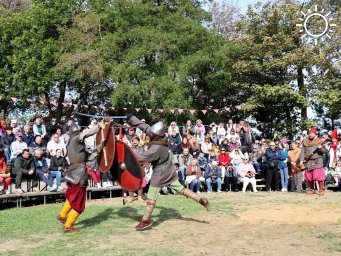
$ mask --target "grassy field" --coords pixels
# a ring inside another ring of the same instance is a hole
[[[119,198],[113,199],[94,200],[88,203],[86,211],[78,219],[77,226],[82,228],[80,233],[66,234],[61,233],[62,227],[55,218],[63,204],[53,204],[20,209],[16,208],[0,211],[0,255],[146,255],[311,255],[341,255],[341,193],[328,192],[324,197],[312,196],[294,193],[266,193],[262,192],[257,194],[247,193],[227,193],[207,195],[211,202],[213,210],[209,213],[205,212],[204,208],[188,199],[178,196],[161,196],[153,216],[154,224],[152,229],[141,232],[135,232],[134,227],[141,218],[144,210],[144,204],[136,202],[125,206],[121,205]]]

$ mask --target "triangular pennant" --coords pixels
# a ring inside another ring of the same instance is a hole
[[[73,105],[75,109],[79,106],[77,104],[73,104]]]
[[[128,109],[126,108],[122,108],[126,111]]]
[[[337,129],[335,129],[329,136],[333,139],[338,140]]]
[[[88,105],[82,105],[86,108],[88,108]]]
[[[135,108],[136,112],[139,112],[140,110],[140,108]]]
[[[103,106],[99,106],[99,108],[105,111],[106,109],[107,108]]]
[[[175,109],[170,109],[170,111],[173,115],[175,113]]]
[[[147,109],[148,113],[151,113],[152,111],[152,109]]]
[[[217,115],[219,113],[219,109],[214,109],[214,111]]]
[[[227,112],[231,112],[231,108],[229,107],[227,107],[225,108]]]
[[[192,115],[196,112],[194,109],[190,109],[192,110],[189,110]]]
[[[207,111],[208,110],[201,110],[204,115],[206,115]]]
[[[46,101],[44,100],[39,100],[39,101],[41,105],[45,105]]]
[[[237,110],[240,110],[241,108],[240,104],[239,106],[238,104],[236,107]]]
[[[178,109],[178,112],[181,114],[184,110],[185,109]]]
[[[65,107],[67,107],[67,103],[65,102],[64,102],[61,104]]]
[[[14,103],[18,101],[18,98],[14,97],[11,97],[11,99]]]
[[[115,108],[113,107],[109,107],[113,110],[115,110]]]
[[[27,99],[26,98],[27,102],[32,103],[30,102],[34,102],[34,100],[32,99]]]
[[[157,110],[161,113],[163,113],[164,109],[159,109]]]
[[[97,106],[93,106],[93,108],[98,109],[98,107]]]
[[[1,96],[0,94],[0,101],[3,97],[2,94]]]
[[[50,104],[51,105],[56,107],[57,105],[55,101],[51,101]]]

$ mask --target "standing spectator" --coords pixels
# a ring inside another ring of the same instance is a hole
[[[126,137],[131,144],[131,142],[132,138],[136,136],[134,128],[129,128],[128,133],[127,135],[126,133]]]
[[[42,119],[40,118],[36,118],[35,123],[33,126],[33,130],[34,136],[40,135],[43,140],[47,140],[48,139],[47,137],[47,133],[46,128],[44,124],[42,124]]]
[[[279,187],[278,166],[280,157],[280,153],[276,147],[275,142],[271,141],[269,145],[269,148],[266,149],[265,155],[267,160],[266,165],[267,168],[266,173],[266,191],[269,192],[272,185],[273,179],[274,181],[274,185],[273,183],[274,190],[279,191]]]
[[[191,120],[187,120],[186,124],[183,127],[183,135],[194,135],[195,133],[194,126],[193,128],[192,122]]]
[[[135,133],[137,137],[138,136],[140,138],[142,138],[143,132],[141,129],[137,128],[136,129]],[[141,119],[141,122],[145,123],[145,119]]]
[[[236,129],[236,123],[235,125],[232,119],[229,119],[227,124],[226,131],[226,132],[231,133],[231,130],[235,131]]]
[[[212,191],[212,184],[217,184],[217,192],[220,193],[221,191],[221,182],[222,184],[221,177],[221,171],[219,167],[218,168],[218,163],[217,161],[213,161],[211,166],[206,169],[205,174],[207,189],[207,193],[211,193]]]
[[[53,192],[57,191],[57,186],[54,186],[53,181],[52,175],[50,173],[47,163],[46,159],[42,156],[42,151],[38,149],[37,148],[34,152],[33,163],[35,172],[39,179],[46,183],[50,188],[50,191]]]
[[[256,182],[255,175],[256,174],[255,169],[254,169],[252,164],[249,163],[249,158],[247,154],[246,154],[244,155],[243,156],[243,163],[241,163],[238,167],[238,174],[240,178],[240,181],[243,182],[243,186],[242,191],[244,194],[249,183],[251,183],[252,184],[253,192],[257,192],[256,186]]]
[[[26,143],[28,147],[30,147],[34,141],[34,134],[32,133],[30,125],[25,125],[24,127],[24,131],[22,135],[23,139],[23,143],[24,142]]]
[[[62,190],[61,183],[61,179],[64,174],[64,172],[67,167],[67,162],[65,158],[65,157],[62,156],[62,151],[59,149],[56,150],[56,155],[51,157],[50,166],[49,165],[50,174],[52,177],[53,178],[51,179],[56,178],[57,186],[57,192],[63,191]]]
[[[30,154],[34,155],[34,150],[36,149],[40,149],[42,152],[44,157],[47,157],[47,150],[45,142],[43,141],[40,135],[36,135],[34,141],[29,148]]]
[[[6,133],[2,135],[1,140],[2,143],[4,148],[4,153],[6,158],[7,164],[10,163],[11,153],[11,149],[10,151],[11,145],[15,140],[15,136],[13,133],[13,129],[11,126],[7,126],[6,129]]]
[[[20,127],[19,125],[18,127],[18,121],[16,119],[12,119],[14,120],[11,120],[11,126],[14,134],[16,135],[18,133],[22,133],[22,131]]]
[[[189,149],[187,148],[186,147],[183,151],[183,153],[179,155],[179,170],[178,174],[179,176],[179,180],[181,184],[184,184],[185,180],[185,172],[189,164],[191,164],[193,157],[189,152]]]
[[[15,161],[13,160],[20,154],[21,154],[24,149],[28,149],[28,147],[26,143],[22,141],[22,135],[21,133],[17,133],[15,137],[16,139],[11,145],[11,161]]]
[[[294,181],[295,182],[296,192],[302,192],[302,185],[304,173],[303,172],[299,166],[299,160],[301,152],[301,148],[299,147],[298,146],[297,141],[292,141],[291,145],[291,149],[288,153],[288,161],[290,162],[291,166],[291,170],[293,171],[294,167],[298,167],[299,168],[298,172],[293,172]]]
[[[13,174],[15,177],[15,186],[16,190],[15,193],[17,194],[21,194],[25,192],[21,189],[22,176],[26,176],[32,179],[32,184],[31,189],[33,186],[33,192],[39,192],[38,186],[38,182],[37,177],[34,172],[34,166],[33,161],[28,149],[24,149],[22,153],[23,154],[18,155],[14,162]]]
[[[10,174],[7,168],[6,160],[3,149],[4,148],[0,147],[0,186],[3,182],[3,190],[0,190],[0,194],[4,193],[6,194],[10,194],[10,192],[8,189],[11,183],[11,179]]]
[[[47,151],[50,156],[52,156],[56,155],[56,150],[59,149],[62,151],[62,156],[66,156],[67,153],[66,146],[59,138],[59,136],[58,134],[54,134],[51,140],[48,142],[47,147]]]
[[[225,148],[223,148],[222,147],[221,152],[218,156],[218,160],[219,166],[221,169],[222,174],[222,178],[226,177],[225,176],[225,172],[227,171],[227,167],[229,166],[230,162],[230,157],[228,151],[227,153]]]
[[[224,182],[226,186],[226,191],[233,191],[238,192],[237,186],[238,176],[237,169],[230,163],[227,167],[227,169],[225,173]]]
[[[281,187],[282,187],[281,191],[284,192],[288,192],[288,167],[287,163],[288,155],[288,149],[286,145],[287,144],[281,143],[279,145],[280,159],[278,167],[280,171],[281,183]]]
[[[189,188],[194,192],[200,193],[201,183],[201,179],[200,179],[202,176],[201,169],[198,163],[197,159],[193,158],[191,163],[186,170],[186,184],[189,184]]]
[[[201,120],[199,118],[196,122],[195,128],[194,132],[195,130],[195,134],[200,133],[198,134],[205,135],[206,131],[204,126]]]
[[[72,118],[69,118],[66,123],[63,127],[62,132],[64,134],[68,133],[70,128],[72,125],[74,123]]]

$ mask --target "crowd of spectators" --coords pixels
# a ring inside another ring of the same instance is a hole
[[[184,126],[178,126],[176,122],[172,122],[167,130],[170,150],[173,154],[173,162],[176,168],[181,183],[197,193],[217,191],[219,193],[223,191],[246,192],[250,183],[252,192],[257,192],[256,180],[264,180],[266,191],[296,191],[301,192],[305,186],[309,190],[303,179],[303,172],[299,175],[291,174],[291,165],[288,161],[288,152],[300,147],[306,135],[304,131],[298,139],[289,141],[285,138],[279,138],[275,135],[272,139],[255,138],[249,125],[243,119],[236,123],[231,119],[225,123],[205,125],[201,120],[196,120],[194,124],[189,119]],[[9,187],[13,181],[16,189],[11,192],[20,194],[25,193],[21,187],[24,176],[29,183],[29,190],[39,192],[38,185],[39,180],[44,182],[51,192],[64,190],[63,182],[64,170],[68,167],[67,146],[69,138],[69,129],[74,121],[69,118],[64,125],[57,124],[55,118],[48,123],[44,124],[42,118],[36,118],[34,124],[20,124],[15,120],[0,122],[0,193],[10,194]],[[338,186],[341,192],[341,149],[340,142],[335,140],[324,145],[324,165],[327,176],[326,184]],[[98,188],[112,186],[113,182],[110,173],[102,173],[99,168],[96,159],[91,157],[96,149],[96,134],[86,139],[85,143],[89,156],[87,167],[89,176]],[[148,147],[149,137],[140,130],[129,126],[126,122],[123,126],[123,135],[116,137],[127,143],[133,150],[142,151]],[[153,170],[150,164],[143,165],[145,174],[144,187],[148,184]],[[90,122],[89,127],[97,125],[98,120],[94,119]],[[172,188],[162,188],[163,193],[167,193]],[[137,193],[142,196],[142,189]],[[319,136],[329,136],[324,133]]]

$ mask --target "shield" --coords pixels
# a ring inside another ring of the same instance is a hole
[[[99,166],[102,172],[105,173],[109,171],[113,163],[115,155],[115,138],[111,125],[108,125],[98,133],[96,139],[96,145],[100,144],[102,140],[103,137],[104,139],[104,146],[103,148],[98,155],[97,160]]]
[[[141,167],[136,155],[128,145],[121,141],[116,140],[116,147],[115,157],[113,165],[111,169],[111,173],[114,179],[118,181],[123,189],[130,191],[134,191],[138,190],[141,186],[143,177]]]

